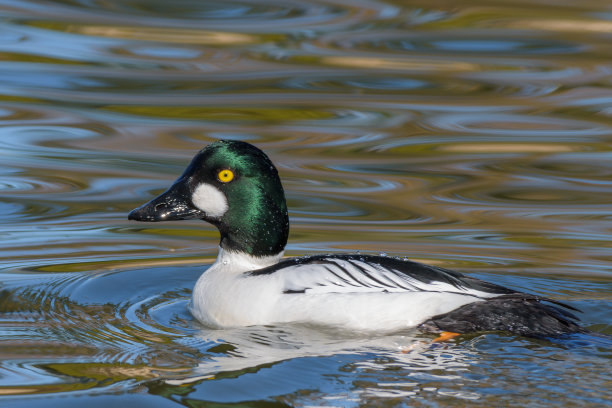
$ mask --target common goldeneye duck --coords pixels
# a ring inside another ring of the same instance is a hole
[[[553,300],[517,291],[442,268],[388,257],[365,255],[321,255],[288,259],[282,259],[289,232],[289,221],[283,188],[277,170],[265,153],[246,142],[221,140],[209,145],[197,153],[185,171],[167,191],[130,213],[127,219],[139,221],[166,221],[198,218],[217,226],[221,237],[217,260],[198,280],[194,287],[190,309],[195,318],[209,327],[224,328],[240,326],[280,324],[292,322],[334,326],[352,330],[394,331],[415,326],[427,332],[465,333],[487,331],[505,331],[532,337],[548,337],[585,331],[575,322],[577,318],[568,309],[577,310],[572,307]]]

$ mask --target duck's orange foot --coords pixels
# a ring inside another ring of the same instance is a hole
[[[449,340],[460,335],[460,333],[458,333],[445,331],[440,333],[439,337],[436,338],[432,341],[435,342],[441,342]]]

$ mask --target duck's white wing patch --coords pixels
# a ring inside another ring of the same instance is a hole
[[[228,203],[225,194],[213,185],[206,183],[202,183],[196,187],[192,195],[192,201],[195,206],[209,217],[214,218],[218,218],[222,217],[228,209]]]
[[[493,293],[446,281],[437,280],[423,281],[411,276],[407,273],[386,267],[380,264],[367,262],[354,259],[339,259],[331,257],[324,259],[324,262],[291,265],[277,271],[283,275],[284,287],[284,293],[288,294],[363,293],[394,293],[417,292],[437,292],[452,293],[482,298],[499,296],[499,293]]]

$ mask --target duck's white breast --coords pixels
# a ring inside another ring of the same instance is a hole
[[[279,276],[247,277],[243,272],[262,268],[277,263],[282,254],[276,257],[254,258],[246,255],[229,252],[220,249],[217,261],[201,275],[194,287],[190,309],[195,318],[207,326],[220,328],[270,324],[273,319],[273,312],[279,298],[282,294],[282,282]]]

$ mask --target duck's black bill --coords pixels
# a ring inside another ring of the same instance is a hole
[[[203,212],[193,207],[190,202],[185,201],[186,194],[183,194],[175,184],[164,193],[145,204],[131,211],[128,215],[128,220],[153,222],[202,218],[206,215]]]

